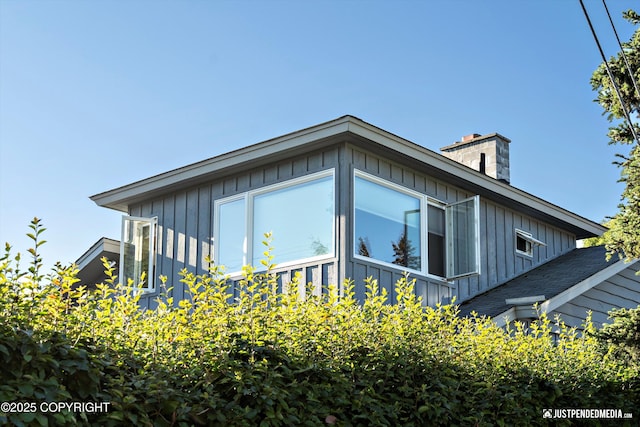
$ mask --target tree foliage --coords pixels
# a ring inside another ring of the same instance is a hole
[[[365,301],[356,301],[351,282],[325,288],[319,296],[305,289],[298,274],[286,287],[272,272],[269,238],[261,272],[247,265],[239,282],[230,282],[215,265],[208,274],[196,275],[183,269],[181,276],[190,298],[174,301],[166,278],[160,278],[165,292],[153,310],[140,310],[131,288],[116,283],[113,267],[104,259],[108,280],[92,290],[77,286],[77,268],[58,265],[52,275],[42,275],[38,250],[42,226],[34,219],[31,267],[23,271],[19,254],[13,255],[9,244],[0,259],[0,402],[110,402],[109,411],[92,413],[74,412],[12,411],[0,407],[0,424],[27,426],[128,425],[151,426],[450,426],[549,425],[542,412],[547,408],[615,408],[634,415],[632,420],[616,420],[618,425],[631,425],[640,414],[639,366],[616,356],[590,333],[584,335],[544,316],[527,326],[518,323],[501,330],[488,318],[460,318],[456,305],[425,307],[407,276],[396,282],[393,302],[377,281],[368,279]],[[569,426],[573,420],[559,418],[554,425]],[[230,286],[235,286],[235,298],[230,297]]]
[[[606,344],[614,355],[622,360],[630,360],[634,363],[640,363],[640,306],[636,308],[612,310],[609,314],[613,322],[608,324],[603,325],[603,328],[595,333],[595,336]]]
[[[640,84],[640,28],[638,28],[628,42],[622,43],[627,62],[620,52],[608,61],[614,80],[618,87],[625,106],[635,124],[631,124],[624,120],[625,116],[622,106],[603,62],[592,75],[591,82],[593,90],[597,92],[597,102],[601,105],[609,121],[617,124],[609,128],[610,144],[627,144],[631,146],[628,154],[619,154],[617,163],[621,168],[621,180],[625,186],[619,206],[619,211],[605,236],[606,245],[610,255],[617,254],[628,260],[640,257],[640,150],[639,141],[635,140],[630,126],[634,126],[636,134],[640,134],[640,127],[637,122],[640,117],[640,94],[636,90],[630,75],[635,77],[636,84]],[[640,15],[630,9],[622,15],[633,25],[640,25]]]

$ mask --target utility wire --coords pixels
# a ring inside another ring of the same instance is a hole
[[[633,136],[634,140],[640,144],[640,140],[639,140],[632,122],[631,123],[629,112],[628,112],[617,84],[614,78],[594,28],[591,21],[587,11],[584,5],[583,0],[579,0],[586,19],[587,21],[604,63],[609,77],[617,95],[622,109],[627,122]]]
[[[634,73],[629,63],[625,52],[619,37],[615,26],[610,14],[605,0],[602,0],[605,9],[610,22],[612,28],[616,37],[616,39],[620,48],[621,54],[624,60],[629,75],[633,84],[636,94],[636,95],[640,101],[640,90],[637,83],[635,78]]]

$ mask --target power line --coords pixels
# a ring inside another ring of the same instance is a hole
[[[639,140],[629,114],[623,100],[621,93],[615,80],[598,38],[587,11],[584,5],[583,0],[579,0],[584,14],[593,36],[596,43],[609,77],[614,88],[621,106],[624,115],[632,134],[635,141],[640,143],[640,140]]]
[[[638,99],[640,99],[640,91],[631,67],[628,61],[627,56],[625,52],[619,37],[615,26],[610,14],[605,0],[602,0],[605,9],[617,41],[620,48],[621,54],[624,60],[629,75],[633,84]]]

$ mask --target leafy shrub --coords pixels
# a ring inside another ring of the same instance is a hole
[[[298,292],[300,277],[295,277],[287,292],[279,292],[269,259],[265,260],[266,274],[245,266],[236,301],[229,301],[229,281],[216,266],[209,274],[196,276],[185,270],[180,274],[191,295],[176,305],[167,291],[154,310],[141,311],[130,288],[116,283],[113,271],[105,261],[108,280],[91,291],[77,286],[76,269],[57,266],[52,276],[42,276],[38,249],[42,227],[35,219],[30,234],[35,241],[30,269],[20,271],[20,255],[12,256],[9,244],[0,262],[0,401],[84,401],[111,402],[107,413],[0,413],[0,422],[21,425],[114,425],[178,426],[197,425],[243,426],[336,425],[345,426],[448,425],[546,425],[541,413],[544,408],[613,408],[632,413],[640,406],[638,365],[625,364],[590,334],[581,335],[543,315],[528,327],[517,323],[502,329],[484,317],[460,318],[455,305],[424,307],[415,294],[412,281],[405,277],[396,284],[397,301],[388,302],[385,288],[368,279],[366,300],[360,305],[355,299],[351,282],[329,287],[322,295],[302,297]],[[551,328],[560,328],[559,338],[552,339]]]

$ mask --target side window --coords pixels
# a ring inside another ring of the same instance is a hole
[[[258,267],[264,258],[264,233],[272,232],[274,264],[284,265],[302,261],[335,256],[335,221],[334,170],[332,169],[278,184],[246,192],[239,195],[216,201],[214,209],[214,261],[217,265],[224,266],[227,272],[233,274],[241,271],[242,266],[249,264]]]
[[[124,216],[122,226],[122,235],[120,251],[120,275],[119,279],[121,283],[126,284],[131,280],[134,287],[145,292],[150,292],[155,290],[155,274],[156,240],[157,218],[147,218]]]
[[[447,279],[453,279],[467,276],[480,274],[480,247],[479,224],[479,196],[475,196],[446,206],[446,241],[447,251],[446,255],[447,261]]]
[[[218,228],[216,231],[217,241],[216,252],[213,254],[217,264],[224,266],[228,272],[233,272],[240,271],[243,265],[247,264],[247,238],[245,233],[246,215],[246,198],[244,197],[223,202],[218,205]]]

